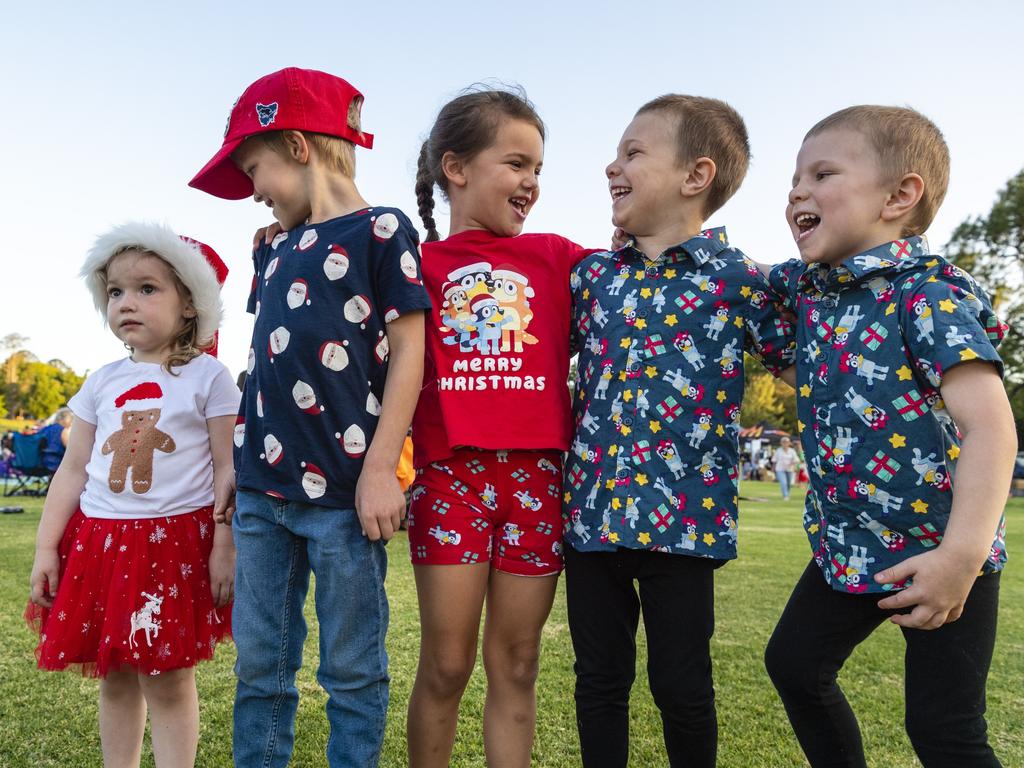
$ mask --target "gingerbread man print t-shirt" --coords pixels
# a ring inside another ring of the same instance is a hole
[[[237,414],[239,393],[232,376],[222,363],[205,353],[170,373],[156,363],[138,363],[127,358],[105,366],[89,376],[68,405],[77,417],[97,428],[87,471],[88,480],[79,505],[86,516],[101,518],[135,518],[168,516],[190,512],[213,503],[213,476],[207,419]]]
[[[569,277],[572,266],[589,251],[564,238],[548,234],[528,234],[502,238],[483,230],[468,230],[423,247],[424,282],[435,306],[425,322],[427,355],[424,383],[413,424],[415,463],[418,468],[450,456],[457,445],[491,450],[512,449],[568,449],[571,440],[570,403],[567,385],[571,304]]]

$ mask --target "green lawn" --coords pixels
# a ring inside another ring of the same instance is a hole
[[[800,766],[804,761],[761,663],[762,650],[793,584],[805,565],[810,551],[799,526],[800,501],[782,502],[774,484],[747,483],[744,493],[759,498],[741,504],[741,559],[718,572],[717,619],[714,654],[720,725],[720,767]],[[4,768],[100,765],[99,739],[96,725],[97,683],[72,673],[42,673],[34,668],[32,636],[21,620],[41,503],[18,499],[26,514],[0,516],[0,646],[0,763]],[[1024,557],[1024,500],[1012,500],[1008,508],[1011,564],[1003,580],[999,634],[989,688],[989,721],[992,741],[1005,766],[1024,764],[1024,574],[1014,557]],[[886,768],[917,765],[902,729],[902,641],[897,627],[885,625],[855,653],[842,677],[862,725],[868,751],[879,756],[870,764]],[[545,632],[539,691],[539,718],[533,763],[538,766],[577,766],[579,761],[572,700],[572,650],[565,618],[564,593],[561,588]],[[391,703],[382,766],[405,766],[404,717],[416,665],[418,636],[415,593],[404,533],[392,542],[388,587],[393,616],[388,643],[392,665]],[[215,661],[199,667],[202,728],[198,766],[229,766],[234,652],[231,646],[221,647]],[[299,686],[301,692],[295,766],[322,765],[327,735],[323,696],[314,679],[317,642],[310,604],[311,631]],[[648,692],[641,658],[632,711],[632,765],[664,766],[659,719]],[[466,693],[453,765],[478,767],[484,765],[481,722],[484,680],[479,668]],[[142,765],[153,765],[148,754]]]

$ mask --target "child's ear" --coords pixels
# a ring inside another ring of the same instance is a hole
[[[458,187],[465,186],[467,180],[465,174],[464,165],[461,159],[452,151],[446,151],[441,158],[441,169],[448,181]]]
[[[898,184],[885,200],[880,216],[883,221],[892,222],[910,213],[915,206],[920,202],[924,192],[924,181],[917,173],[907,173],[899,180]]]
[[[304,165],[309,162],[310,151],[308,142],[305,137],[300,131],[292,130],[285,130],[283,133],[283,139],[287,148],[289,156],[297,162]]]
[[[701,194],[707,190],[715,177],[717,170],[714,161],[707,157],[700,157],[693,162],[681,186],[682,197],[693,197]]]
[[[193,304],[188,304],[183,311],[183,317],[187,319],[191,319],[197,317],[197,313],[196,309],[191,305]]]

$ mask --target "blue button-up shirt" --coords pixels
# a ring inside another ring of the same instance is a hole
[[[796,260],[774,267],[770,281],[797,315],[797,400],[802,445],[811,471],[803,523],[815,557],[827,581],[836,590],[858,593],[887,591],[894,586],[876,584],[871,575],[939,545],[951,510],[954,470],[960,442],[955,425],[944,407],[939,390],[944,372],[963,361],[984,360],[1003,368],[995,348],[1004,332],[987,298],[970,275],[939,257],[928,254],[922,237],[886,243],[849,259],[832,269],[820,264],[806,265]],[[984,571],[1000,570],[1006,560],[1001,520]]]
[[[580,551],[640,548],[725,560],[736,557],[739,412],[744,389],[743,352],[750,351],[775,373],[792,364],[795,350],[792,326],[778,315],[767,281],[748,258],[728,244],[721,228],[693,238],[651,259],[632,246],[583,258],[571,276],[574,299],[574,341],[580,348],[579,377],[574,404],[576,435],[566,463],[564,518],[566,541]]]

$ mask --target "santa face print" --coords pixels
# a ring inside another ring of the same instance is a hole
[[[174,340],[183,328],[186,319],[195,317],[196,312],[184,296],[178,280],[168,264],[152,254],[129,250],[113,258],[107,265],[107,322],[114,334],[132,349],[132,359],[138,362],[163,363],[175,347]]]
[[[493,143],[468,161],[460,164],[460,171],[450,180],[449,189],[451,200],[451,234],[470,229],[485,229],[499,236],[516,236],[522,231],[526,218],[539,196],[539,175],[543,160],[543,138],[534,123],[517,119],[504,119],[499,126]]]
[[[254,200],[258,203],[262,202],[272,209],[274,216],[285,231],[304,224],[311,214],[311,206],[308,192],[305,187],[305,166],[292,158],[281,154],[270,147],[259,137],[251,137],[242,144],[232,157],[236,165],[251,179],[254,189]]]

